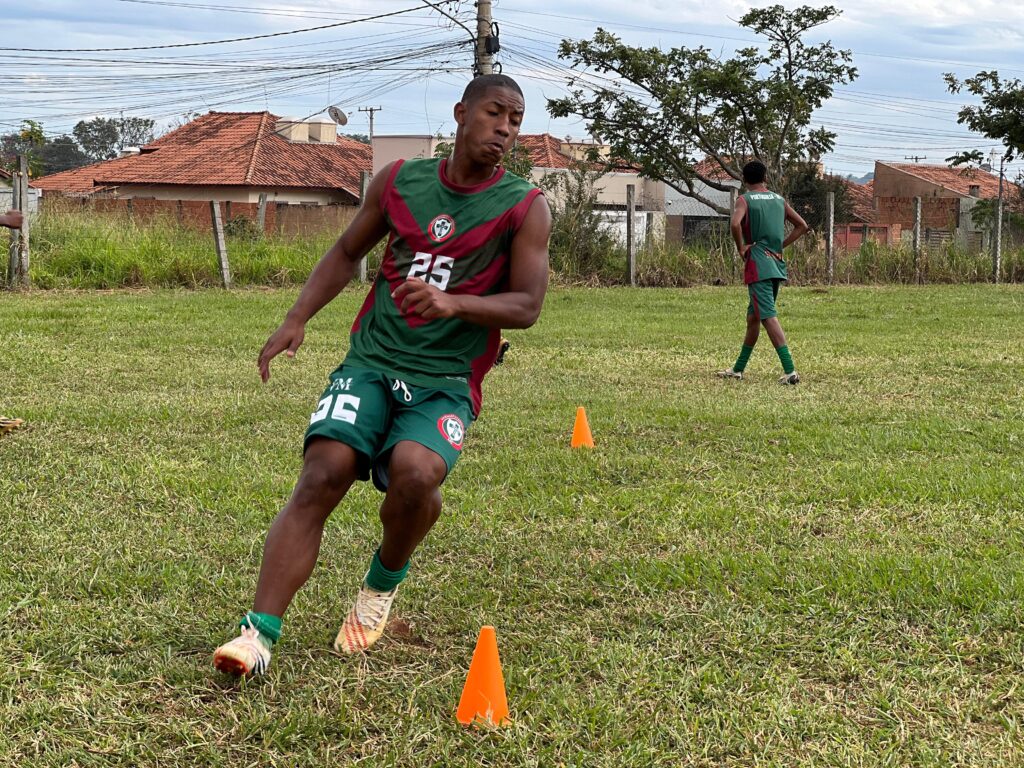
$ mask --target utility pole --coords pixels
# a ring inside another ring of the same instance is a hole
[[[919,160],[927,159],[927,156],[918,156],[905,156],[904,159],[911,160],[915,163],[919,162]]]
[[[372,146],[374,131],[374,113],[377,111],[382,111],[382,107],[379,106],[375,107],[362,107],[357,111],[369,113],[369,137],[371,146]]]
[[[492,22],[492,0],[476,0],[477,10],[476,59],[474,70],[474,76],[493,74],[493,54],[499,50],[497,38],[491,36]]]
[[[493,23],[492,14],[492,0],[478,0],[474,3],[477,8],[477,23],[476,34],[455,16],[442,8],[440,3],[429,0],[420,0],[426,5],[430,7],[462,28],[469,34],[470,41],[474,43],[473,76],[494,74],[495,66],[492,56],[500,51],[500,46],[497,28]],[[499,63],[497,71],[501,72]]]

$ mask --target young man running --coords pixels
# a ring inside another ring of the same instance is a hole
[[[785,335],[777,317],[776,301],[781,283],[788,279],[783,250],[806,233],[808,228],[805,222],[780,195],[769,190],[765,183],[767,171],[764,164],[756,160],[745,164],[742,173],[747,191],[739,197],[731,219],[731,233],[744,263],[744,281],[748,286],[749,299],[746,333],[739,357],[733,367],[718,373],[719,377],[740,379],[759,336],[762,323],[778,355],[784,372],[778,383],[785,385],[795,385],[801,382],[787,345]],[[785,237],[785,224],[788,220],[794,227]]]
[[[379,274],[352,326],[349,354],[334,372],[312,415],[304,443],[304,465],[292,496],[269,529],[253,606],[241,621],[241,635],[215,650],[214,665],[235,675],[265,672],[287,607],[314,569],[326,520],[356,479],[371,479],[385,494],[380,511],[383,537],[333,645],[341,653],[357,653],[373,645],[384,631],[396,591],[410,567],[410,556],[441,514],[440,486],[460,455],[468,425],[480,412],[482,379],[494,362],[504,328],[526,328],[537,320],[547,287],[550,210],[536,186],[505,172],[500,163],[516,139],[525,108],[521,88],[508,76],[491,75],[474,78],[453,110],[458,129],[452,158],[396,161],[372,179],[365,201],[348,229],[318,263],[291,310],[260,352],[257,366],[264,382],[269,378],[269,362],[282,351],[293,357],[303,340],[305,323],[348,284],[360,259],[386,235],[389,239]]]

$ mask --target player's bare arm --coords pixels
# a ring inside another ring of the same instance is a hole
[[[400,302],[402,311],[416,314],[428,320],[440,318],[456,317],[481,326],[503,328],[528,328],[538,319],[548,284],[548,240],[551,228],[551,214],[548,204],[541,195],[534,199],[511,245],[509,283],[507,291],[489,296],[445,293],[436,287],[416,278],[408,279],[394,291],[393,297]]]
[[[744,242],[743,232],[742,228],[743,220],[747,212],[747,207],[746,200],[741,196],[737,198],[730,222],[730,227],[731,233],[739,253],[741,257],[745,256],[747,251],[750,246]]]
[[[5,214],[0,214],[0,226],[12,229],[20,229],[23,223],[23,215],[21,211],[17,210],[11,210]]]
[[[387,224],[380,206],[380,200],[393,164],[389,164],[374,177],[369,186],[366,199],[349,226],[315,266],[295,303],[280,326],[270,337],[259,354],[257,366],[262,380],[266,382],[270,378],[269,362],[282,351],[292,358],[304,340],[304,328],[309,319],[340,293],[351,280],[359,261],[388,233]]]
[[[809,231],[809,228],[805,221],[787,202],[785,205],[785,218],[787,222],[791,224],[793,228],[790,233],[783,242],[783,248],[787,247],[797,240]]]

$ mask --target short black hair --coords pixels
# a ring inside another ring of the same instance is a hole
[[[767,174],[767,169],[764,163],[758,160],[753,160],[744,165],[742,172],[743,180],[748,184],[759,184],[765,181]]]
[[[462,103],[468,104],[482,96],[487,89],[494,87],[507,88],[517,93],[526,100],[520,87],[514,79],[506,75],[500,74],[478,75],[466,86],[461,99]]]

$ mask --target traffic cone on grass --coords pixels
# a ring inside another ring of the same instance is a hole
[[[577,448],[581,447],[594,448],[594,442],[585,411],[584,407],[579,407],[577,410],[571,442],[571,448]]]
[[[506,724],[508,718],[509,710],[507,702],[505,686],[498,653],[495,630],[493,626],[483,626],[480,632],[456,714],[457,721],[464,725],[482,723],[494,726]]]

